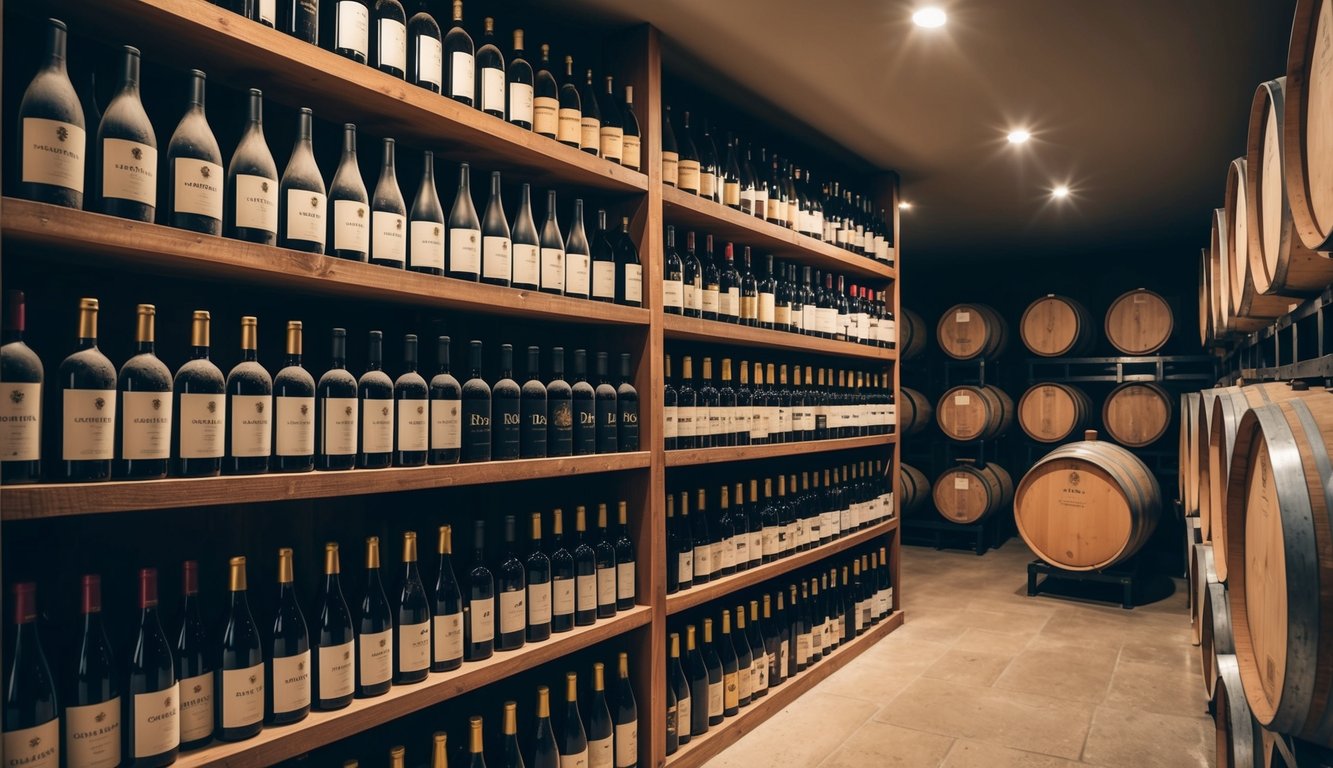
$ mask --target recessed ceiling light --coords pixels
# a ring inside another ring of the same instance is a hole
[[[899,210],[908,210],[912,209],[912,203],[905,201],[901,201],[898,205]]]
[[[1054,199],[1064,199],[1070,196],[1070,190],[1068,186],[1064,185],[1060,185],[1051,190],[1051,194]]]
[[[1018,130],[1014,130],[1008,133],[1007,138],[1009,143],[1017,145],[1024,144],[1031,138],[1031,134],[1025,130],[1020,129]]]
[[[947,20],[947,14],[940,8],[931,6],[922,8],[913,13],[912,20],[916,25],[925,28],[936,28],[944,26]]]

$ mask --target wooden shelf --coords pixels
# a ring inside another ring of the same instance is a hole
[[[650,310],[445,278],[263,245],[6,197],[0,207],[0,229],[6,242],[41,248],[39,258],[46,261],[65,255],[101,265],[118,264],[149,274],[173,273],[344,297],[447,308],[460,311],[586,324],[616,324],[648,326]],[[10,258],[22,258],[20,248],[9,250]]]
[[[673,755],[667,756],[665,764],[668,768],[698,768],[801,696],[904,623],[904,613],[900,610],[891,614],[866,632],[834,651],[832,655],[776,687],[770,687],[768,695],[751,704],[706,733],[692,738],[689,744],[683,746]]]
[[[662,189],[665,221],[680,228],[698,228],[702,233],[714,235],[716,252],[721,254],[721,244],[717,241],[737,243],[736,258],[740,258],[740,246],[747,245],[760,252],[771,252],[780,257],[789,257],[819,269],[830,269],[859,278],[881,281],[897,279],[897,270],[882,263],[774,224],[665,184]]]
[[[499,652],[485,661],[466,663],[458,670],[445,673],[433,673],[421,684],[392,687],[386,695],[368,699],[356,699],[346,708],[331,712],[312,712],[308,718],[296,724],[265,728],[256,738],[234,743],[216,742],[200,750],[182,753],[175,765],[179,768],[225,767],[230,768],[258,768],[272,765],[490,684],[557,659],[574,651],[591,646],[649,623],[652,610],[649,606],[638,606],[592,625],[552,636],[549,640],[510,652]]]
[[[614,454],[402,468],[165,479],[161,480],[19,485],[0,488],[0,520],[8,522],[38,518],[148,510],[352,496],[590,474],[648,468],[651,453],[642,451]]]
[[[206,70],[211,82],[223,82],[234,88],[262,87],[265,97],[295,107],[310,107],[320,120],[355,123],[366,135],[395,138],[411,147],[436,150],[442,159],[470,161],[483,170],[517,171],[522,178],[543,186],[569,184],[635,194],[647,190],[647,176],[515,125],[247,19],[204,0],[139,0],[109,4],[101,0],[52,0],[41,7],[40,14],[60,17],[76,33],[95,29],[100,38],[142,46],[145,58]]]
[[[735,345],[769,349],[775,349],[804,354],[819,354],[838,357],[880,361],[893,361],[897,359],[898,350],[874,347],[853,342],[834,340],[790,332],[764,329],[672,314],[663,314],[663,327],[666,338],[716,344]]]
[[[726,595],[793,571],[889,533],[897,529],[899,519],[894,517],[821,546],[734,574],[667,596],[666,602],[668,616],[720,598]]]
[[[897,442],[897,434],[892,434],[840,439],[807,441],[769,445],[722,447],[676,450],[665,452],[665,466],[672,467],[763,459],[787,456],[838,451],[893,444]]]

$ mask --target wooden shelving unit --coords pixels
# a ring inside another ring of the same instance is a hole
[[[818,354],[850,360],[889,362],[897,360],[897,350],[870,346],[858,343],[816,337],[784,331],[770,330],[666,313],[663,317],[664,331],[667,339],[791,352],[798,354]]]
[[[676,450],[665,452],[666,467],[674,467],[764,459],[788,456],[831,452],[895,444],[897,440],[897,434],[862,437],[750,446],[718,447],[711,448]]]

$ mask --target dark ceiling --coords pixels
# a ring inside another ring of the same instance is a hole
[[[879,166],[899,170],[913,210],[903,216],[904,244],[914,258],[938,260],[1107,255],[1196,248],[1206,244],[1209,210],[1222,204],[1226,163],[1244,153],[1247,113],[1258,82],[1283,74],[1294,0],[828,0],[813,4],[805,0],[581,0],[584,4],[621,21],[645,20],[659,27],[669,45]],[[927,2],[948,10],[949,22],[943,29],[923,30],[910,23],[911,11]],[[1012,127],[1027,127],[1035,138],[1022,148],[1009,146],[1004,136]],[[1060,182],[1070,185],[1073,197],[1059,205],[1050,200],[1049,190]]]

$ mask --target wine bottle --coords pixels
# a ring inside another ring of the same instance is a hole
[[[407,25],[408,47],[408,82],[435,93],[441,93],[443,76],[443,52],[441,32],[439,25],[427,10],[427,6],[422,2],[419,10],[408,19]]]
[[[69,481],[103,480],[110,478],[117,418],[117,377],[115,368],[97,347],[97,324],[99,303],[97,299],[84,298],[79,301],[78,337],[76,350],[63,360],[59,369],[62,404],[61,479]]]
[[[319,19],[319,13],[318,0],[286,0],[279,20],[280,28],[283,32],[309,44],[318,45]]]
[[[403,535],[403,575],[400,587],[397,611],[394,624],[395,641],[394,666],[394,683],[399,684],[419,682],[426,679],[432,662],[431,613],[417,565],[417,536],[415,531],[406,531]]]
[[[512,280],[512,242],[510,236],[510,228],[504,212],[501,188],[501,176],[498,171],[491,173],[490,196],[481,225],[482,243],[482,272],[481,281],[492,285],[509,286]]]
[[[552,604],[552,566],[549,558],[542,549],[541,513],[531,513],[531,543],[532,549],[525,562],[524,576],[526,587],[527,621],[526,636],[527,642],[539,642],[547,639],[551,636]]]
[[[395,140],[387,137],[383,142],[383,157],[381,170],[371,203],[371,263],[398,269],[405,269],[407,254],[406,209],[396,177]]]
[[[426,274],[443,275],[445,260],[445,218],[435,185],[434,166],[434,152],[424,150],[422,178],[410,211],[409,220],[408,269]]]
[[[704,198],[716,202],[721,202],[721,166],[717,155],[716,146],[712,138],[708,119],[703,120],[703,129],[702,136],[699,146],[700,170],[700,186],[699,195]]]
[[[729,242],[724,246],[723,263],[719,271],[719,319],[724,322],[739,324],[741,320],[741,294],[742,278],[735,265],[733,244]]]
[[[70,693],[64,710],[65,732],[64,746],[65,762],[71,766],[119,765],[122,751],[120,683],[115,654],[111,647],[103,620],[100,576],[88,574],[81,579],[81,616],[83,625],[79,647],[71,675]],[[6,758],[12,759],[10,744],[6,744]],[[19,618],[20,632],[24,622]],[[21,755],[24,746],[18,745]]]
[[[151,479],[165,477],[170,453],[173,398],[169,396],[172,388],[171,373],[155,354],[155,306],[141,303],[137,308],[136,354],[123,365],[118,375],[120,454],[116,475],[131,479]]]
[[[545,427],[545,454],[553,457],[573,455],[573,412],[572,389],[564,378],[564,347],[553,347],[552,352],[552,380],[546,385],[545,392],[546,413],[543,423]],[[530,375],[536,370],[530,360]]]
[[[684,671],[681,661],[681,639],[679,633],[671,632],[669,636],[669,655],[667,673],[667,688],[674,696],[676,704],[676,738],[678,745],[686,744],[692,739],[693,699],[690,682]]]
[[[632,85],[626,85],[622,112],[623,128],[623,143],[622,164],[631,169],[637,171],[641,170],[642,163],[641,152],[641,136],[637,118],[633,110],[633,89]]]
[[[210,740],[214,727],[214,672],[212,666],[211,643],[201,618],[198,600],[198,565],[196,561],[185,561],[182,568],[182,595],[181,626],[174,652],[174,671],[180,692],[178,716],[181,750],[200,746]]]
[[[733,653],[736,658],[738,708],[748,706],[751,701],[753,680],[752,676],[753,658],[745,631],[745,608],[743,604],[735,609],[735,631],[731,633]]]
[[[463,384],[461,392],[462,412],[462,436],[461,459],[463,463],[490,461],[492,452],[491,389],[482,376],[482,341],[473,340],[470,344],[470,357],[471,377]]]
[[[597,573],[596,554],[589,541],[587,530],[586,507],[577,505],[575,519],[576,545],[573,551],[575,582],[575,606],[574,617],[576,626],[584,626],[593,624],[597,617],[598,598],[596,577]]]
[[[429,449],[430,416],[427,412],[429,389],[425,379],[417,372],[418,354],[418,341],[415,334],[407,334],[404,338],[404,371],[394,383],[394,394],[396,417],[394,436],[394,451],[393,464],[400,467],[421,466],[426,463]]]
[[[621,228],[614,241],[615,257],[615,302],[626,306],[641,307],[643,303],[643,293],[642,266],[637,248],[629,231],[629,217],[622,217]]]
[[[762,278],[756,280],[756,288],[758,292],[757,315],[757,323],[759,327],[772,330],[775,326],[775,298],[777,287],[777,282],[773,264],[773,257],[770,253],[764,257],[765,266]],[[746,260],[748,269],[748,254]]]
[[[769,667],[768,650],[766,646],[765,633],[759,617],[759,600],[749,600],[750,617],[747,627],[747,641],[753,657],[752,678],[752,700],[762,697],[767,694],[769,685],[768,674]],[[768,599],[765,594],[764,601]]]
[[[312,111],[303,107],[299,114],[297,138],[291,155],[281,179],[279,200],[281,211],[282,231],[278,243],[283,247],[314,253],[323,253],[325,248],[327,199],[324,184],[314,157],[312,143]]]
[[[566,682],[566,705],[559,746],[561,768],[582,768],[589,765],[589,745],[578,706],[578,697],[577,674],[572,671],[565,674]]]
[[[351,703],[355,692],[356,664],[353,655],[355,651],[355,639],[351,616],[341,587],[339,547],[335,541],[324,544],[324,588],[321,596],[319,612],[319,629],[314,649],[315,690],[314,705],[317,709],[326,711],[344,708]]]
[[[617,164],[623,164],[625,131],[624,126],[624,119],[614,91],[612,76],[606,75],[606,91],[600,98],[592,99],[598,103],[599,131],[599,155]],[[588,76],[591,78],[591,69]]]
[[[681,527],[676,518],[674,508],[674,494],[666,493],[666,515],[665,524],[667,539],[667,557],[665,573],[667,594],[673,594],[689,587],[688,581],[683,584],[682,577],[692,581],[692,545],[686,552],[682,540]]]
[[[592,286],[591,297],[594,301],[613,303],[616,299],[616,271],[615,248],[611,240],[607,225],[606,211],[598,209],[597,214],[597,230],[591,243],[591,282]]]
[[[406,768],[405,747],[398,745],[390,748],[389,755],[389,768]]]
[[[382,368],[382,358],[383,336],[381,331],[370,331],[368,345],[367,371],[358,379],[358,396],[360,407],[357,468],[383,468],[391,465],[393,456],[395,415],[394,384]]]
[[[517,721],[516,716],[517,704],[512,701],[506,701],[503,706],[502,737],[502,768],[525,768],[517,736]]]
[[[357,395],[357,380],[346,368],[346,330],[335,327],[332,331],[331,367],[320,378],[316,391],[317,426],[316,468],[320,470],[337,470],[354,468],[356,462],[360,410]]]
[[[604,665],[597,661],[593,666],[593,682],[586,733],[588,752],[588,768],[613,768],[615,761],[615,730],[606,698]]]
[[[691,535],[694,545],[694,567],[693,580],[696,585],[709,582],[716,576],[713,561],[713,541],[708,523],[705,492],[702,488],[697,490],[697,501],[693,518]],[[690,494],[686,491],[681,493],[681,510],[688,516]]]
[[[590,298],[591,289],[590,278],[590,267],[591,253],[584,227],[584,204],[582,199],[578,197],[575,201],[573,220],[564,249],[566,268],[564,286],[564,295],[585,299]]]
[[[227,236],[244,241],[272,245],[276,243],[279,213],[278,196],[278,177],[275,163],[264,136],[262,115],[263,95],[259,89],[250,89],[247,124],[229,164],[227,176],[227,188],[231,190],[224,207]]]
[[[630,610],[635,606],[636,592],[636,560],[635,551],[627,520],[627,503],[623,500],[618,502],[617,516],[618,522],[617,537],[613,545],[614,549],[613,556],[615,564],[616,599],[615,608],[620,611]]]
[[[471,107],[475,102],[474,48],[472,39],[462,27],[462,0],[453,0],[452,9],[452,17],[453,25],[444,38],[445,79],[448,85],[447,96]]]
[[[716,689],[714,687],[708,663],[702,650],[696,643],[696,627],[689,624],[686,628],[686,653],[690,694],[690,713],[688,728],[691,736],[700,736],[710,729],[710,712],[713,708],[714,692],[716,691],[716,707],[720,714],[721,704],[721,678],[719,669]],[[711,628],[711,620],[704,620],[708,622]]]
[[[513,33],[513,50],[506,74],[508,101],[508,121],[528,130],[534,130],[534,73],[531,65],[524,57],[524,29],[515,29]]]
[[[308,631],[295,593],[293,555],[291,548],[280,548],[278,554],[278,578],[279,592],[269,650],[268,680],[265,688],[268,694],[267,721],[272,724],[294,723],[304,719],[309,713],[312,699],[311,682],[311,655]]]
[[[439,370],[431,380],[429,388],[431,427],[429,463],[434,464],[456,464],[460,457],[461,433],[460,405],[461,385],[451,373],[450,354],[450,336],[440,336],[437,341],[438,347]]]
[[[521,442],[521,404],[522,391],[513,377],[513,350],[511,344],[502,344],[500,352],[500,378],[491,390],[492,460],[511,460],[520,458]]]
[[[593,386],[587,382],[587,350],[577,349],[574,353],[574,384],[571,389],[572,399],[572,438],[574,455],[590,455],[597,452],[596,441],[597,424],[596,395]]]
[[[288,321],[286,335],[286,363],[273,378],[274,406],[274,445],[273,470],[283,472],[310,471],[314,466],[315,442],[315,383],[313,378],[302,366],[302,322]]]
[[[520,458],[545,458],[547,453],[548,409],[547,390],[540,380],[540,347],[529,346],[527,350],[527,377],[520,391],[519,413],[520,427]]]
[[[257,735],[262,730],[265,711],[265,672],[261,638],[248,605],[246,574],[246,558],[231,557],[229,580],[230,603],[221,643],[221,661],[217,679],[218,703],[216,715],[215,737],[225,741],[240,741]]]
[[[665,112],[663,117],[661,146],[661,170],[663,183],[678,188],[680,155],[672,126],[670,105],[665,105]]]
[[[554,139],[558,137],[560,99],[561,95],[559,86],[550,69],[550,46],[543,43],[540,47],[541,56],[538,70],[534,76],[533,97],[533,129],[536,133]]]
[[[684,282],[683,263],[680,256],[675,247],[675,228],[672,224],[666,227],[666,252],[664,260],[663,291],[662,300],[663,312],[679,315],[684,312]]]
[[[480,661],[491,657],[495,649],[495,583],[492,573],[485,565],[485,520],[474,520],[473,560],[468,579],[464,648],[464,660],[469,661]]]
[[[98,128],[97,141],[101,161],[95,170],[100,179],[99,192],[102,212],[113,216],[152,223],[154,219],[156,200],[157,145],[154,131],[140,98],[140,51],[130,46],[122,46],[122,78],[118,92],[109,103]]]
[[[732,360],[724,357],[721,362],[721,384],[717,389],[717,410],[720,415],[719,422],[719,433],[716,441],[718,445],[733,446],[738,444],[739,419],[737,418],[736,393],[731,387],[732,377]]]
[[[677,440],[677,448],[686,450],[698,447],[698,425],[696,420],[698,397],[693,385],[693,358],[687,355],[682,360],[682,375],[676,388],[676,422],[678,435]]]
[[[526,182],[521,185],[520,198],[520,206],[510,235],[512,247],[512,287],[528,290],[539,290],[541,278],[540,240],[532,213],[530,185]]]
[[[343,125],[343,149],[339,165],[329,187],[329,204],[332,213],[331,224],[331,247],[330,255],[354,261],[367,261],[370,253],[370,201],[359,168],[356,150],[356,126],[350,123]],[[339,8],[359,4],[353,0],[339,0]]]
[[[550,557],[552,572],[552,631],[558,633],[572,630],[574,626],[576,603],[575,595],[576,569],[574,556],[564,544],[562,510],[558,508],[553,511],[553,538],[556,547]]]
[[[598,504],[597,537],[593,547],[596,571],[596,618],[613,618],[617,609],[617,568],[615,548],[608,529],[606,503]]]
[[[532,764],[533,768],[560,768],[561,757],[550,715],[550,699],[548,686],[538,686],[537,691],[536,724],[533,742],[533,753]]]
[[[677,186],[683,191],[698,195],[700,191],[701,175],[701,166],[699,154],[691,136],[690,114],[687,110],[683,116],[682,130],[678,137],[680,146],[678,179]]]
[[[559,95],[558,126],[557,140],[562,143],[575,148],[582,148],[582,118],[584,109],[578,87],[574,79],[572,57],[567,55],[564,60],[565,68],[564,81],[560,84]]]
[[[484,744],[482,728],[482,718],[478,716],[469,717],[469,768],[486,768],[484,757]]]
[[[728,701],[726,689],[728,681],[727,668],[719,651],[719,643],[714,642],[712,619],[703,619],[703,640],[701,650],[708,671],[708,722],[710,726],[719,725],[726,716],[735,715],[734,710],[728,715]],[[734,653],[731,668],[734,676]],[[731,681],[734,690],[734,677]],[[727,648],[731,646],[728,641]]]
[[[721,287],[721,274],[717,266],[713,251],[713,236],[708,234],[705,238],[705,248],[704,255],[701,260],[702,270],[700,274],[701,291],[700,302],[701,315],[702,319],[715,321],[719,319]]]
[[[42,391],[44,370],[40,357],[25,343],[26,307],[23,291],[6,290],[2,346],[0,346],[0,378],[9,394],[0,401],[0,422],[6,426],[0,433],[0,483],[9,484],[36,482],[41,478],[41,439]]]
[[[721,202],[728,207],[738,210],[745,210],[742,203],[743,195],[742,191],[744,178],[741,164],[738,160],[739,140],[734,138],[732,134],[728,133],[726,141],[726,152],[721,167],[722,177]]]
[[[394,77],[404,78],[406,73],[407,57],[406,15],[402,6],[397,0],[374,0],[373,13],[376,32],[372,49],[372,66]]]
[[[620,409],[617,403],[617,391],[608,374],[608,355],[604,352],[598,352],[596,358],[596,368],[598,383],[595,389],[595,411],[596,423],[595,436],[597,453],[614,453],[620,451],[619,440],[620,427],[619,423]]]
[[[472,202],[470,187],[469,166],[466,162],[459,165],[459,184],[448,220],[449,237],[448,244],[448,264],[446,274],[450,277],[476,282],[480,279],[481,267],[481,225]]]
[[[696,431],[698,435],[698,447],[705,448],[721,445],[721,410],[719,406],[717,389],[713,385],[712,357],[704,357],[702,365],[702,377],[697,392],[697,400],[695,421],[697,426]]]
[[[393,621],[390,607],[382,585],[379,539],[373,536],[366,539],[365,557],[366,563],[365,589],[361,603],[356,639],[357,653],[357,674],[356,697],[367,698],[382,695],[388,691],[392,682],[394,653],[393,644]]]
[[[686,249],[682,257],[683,311],[684,316],[698,318],[702,316],[702,289],[703,285],[702,266],[696,255],[696,241],[694,232],[688,232],[686,238]]]
[[[540,292],[563,295],[565,288],[565,251],[564,240],[557,221],[556,190],[549,190],[547,196],[547,215],[540,234],[540,255],[541,267]]]
[[[735,395],[735,409],[733,413],[733,419],[736,431],[736,445],[741,446],[750,445],[752,440],[752,430],[755,423],[755,416],[753,394],[749,387],[749,364],[745,361],[738,361],[739,377],[739,383]],[[737,496],[738,503],[743,502],[742,498]]]
[[[14,585],[14,615],[16,627],[13,634],[11,664],[6,674],[3,719],[3,751],[6,761],[29,768],[57,768],[61,763],[60,713],[55,681],[49,668],[38,631],[38,612],[36,602],[36,583],[21,582]],[[120,759],[119,727],[106,744],[108,748],[114,748],[116,759]],[[97,711],[103,711],[118,724],[120,713],[118,708],[99,706]],[[96,712],[92,712],[89,719],[96,723]],[[71,728],[66,709],[66,729]]]
[[[84,112],[67,72],[67,28],[64,22],[53,18],[46,21],[46,53],[43,65],[25,89],[19,108],[21,160],[19,196],[31,200],[78,209],[83,207],[86,141],[86,126]]]
[[[452,566],[452,526],[444,525],[439,527],[437,549],[439,556],[438,572],[431,609],[432,617],[432,636],[431,671],[440,672],[456,669],[462,665],[464,653],[463,642],[463,607],[461,591]]]
[[[191,69],[189,95],[185,112],[172,135],[168,147],[168,207],[171,226],[212,235],[221,235],[223,210],[223,181],[222,155],[205,113],[205,73]]]
[[[432,756],[430,764],[430,768],[447,768],[447,733],[438,731],[432,734]]]
[[[478,93],[480,97],[480,109],[503,120],[506,116],[505,91],[506,78],[504,57],[495,42],[494,19],[487,16],[483,22],[483,44],[476,50],[476,67],[480,69]]]
[[[362,64],[367,64],[369,60],[369,48],[370,12],[366,0],[335,0],[332,4],[332,17],[333,31],[332,50],[337,54]]]
[[[784,611],[784,591],[778,590],[776,600],[775,612],[770,615],[769,611],[771,604],[769,594],[764,596],[765,621],[770,633],[765,638],[765,646],[770,659],[769,676],[770,686],[780,685],[787,678],[791,662],[791,643],[790,630],[791,624]]]
[[[499,594],[499,630],[495,639],[495,649],[502,651],[515,650],[523,646],[526,636],[526,600],[525,569],[517,554],[517,521],[515,515],[506,515],[504,519],[504,534],[505,552],[498,569],[496,581]]]
[[[620,353],[619,364],[620,382],[616,390],[616,400],[618,407],[618,449],[622,452],[640,451],[639,414],[639,395],[632,383],[630,357],[628,353]]]
[[[753,271],[750,247],[745,245],[742,254],[740,277],[740,323],[747,326],[756,327],[760,325],[759,314],[759,283]]]

